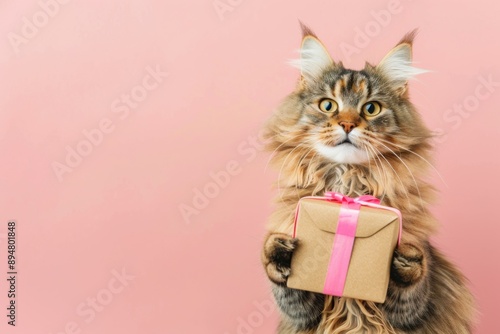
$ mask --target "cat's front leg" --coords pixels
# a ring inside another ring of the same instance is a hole
[[[426,243],[422,245],[402,244],[395,250],[391,270],[391,278],[386,302],[382,306],[388,320],[396,328],[402,330],[414,330],[419,328],[424,324],[427,319],[431,305],[430,296],[431,294],[429,268],[432,260],[429,251],[429,247]]]
[[[294,327],[297,331],[301,331],[315,328],[319,324],[324,306],[324,295],[316,293],[288,288],[286,282],[291,272],[290,264],[292,255],[298,244],[298,240],[288,235],[280,233],[270,233],[264,244],[262,255],[262,261],[267,274],[272,283],[272,290],[278,306],[280,310],[286,317],[284,320]]]

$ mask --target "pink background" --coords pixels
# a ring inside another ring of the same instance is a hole
[[[258,258],[266,220],[272,209],[270,187],[278,172],[264,168],[269,154],[257,153],[252,138],[280,100],[293,88],[298,73],[285,63],[296,56],[301,38],[297,18],[310,25],[328,47],[334,57],[357,69],[366,61],[377,62],[409,29],[421,28],[415,46],[415,58],[419,66],[433,71],[412,84],[410,93],[430,128],[447,134],[436,141],[436,166],[447,185],[433,172],[432,180],[442,193],[434,211],[443,223],[435,241],[462,269],[470,279],[481,313],[477,333],[497,333],[499,291],[497,206],[493,197],[499,188],[499,117],[500,87],[481,88],[481,78],[500,82],[498,1],[402,1],[395,7],[387,0],[359,2],[232,0],[180,1],[122,0],[118,1],[73,1],[48,8],[53,17],[44,16],[37,1],[2,1],[0,9],[0,278],[6,273],[6,226],[9,218],[18,222],[18,321],[15,329],[6,325],[6,284],[0,284],[0,331],[11,333],[221,333],[271,333],[277,324],[277,313],[267,311],[271,294]],[[65,162],[68,146],[89,153],[59,180],[51,165]],[[32,22],[34,16],[40,26],[35,32],[24,29],[28,36],[16,49],[8,38],[22,35],[23,17]],[[140,87],[152,68],[168,73],[149,92]],[[107,131],[88,148],[83,132],[96,129],[104,121]],[[112,277],[122,269],[134,278],[121,284]],[[185,219],[180,212],[196,200],[199,209]],[[122,94],[136,95],[134,108],[123,107]],[[341,51],[347,44],[358,48],[358,53],[349,55]],[[211,197],[204,202],[194,195],[198,191],[207,191]],[[215,187],[210,173],[218,173],[224,182]],[[467,104],[463,115],[453,111],[454,104]],[[363,45],[358,34],[367,28],[370,35]],[[218,14],[213,3],[226,4],[226,12]],[[88,300],[98,300],[93,319]],[[223,175],[228,166],[232,174],[225,181]],[[481,99],[474,95],[479,88]]]

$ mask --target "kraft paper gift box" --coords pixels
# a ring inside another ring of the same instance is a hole
[[[304,197],[299,202],[296,213],[294,229],[294,237],[299,238],[299,245],[292,255],[291,272],[286,285],[291,288],[316,292],[337,296],[342,296],[381,303],[385,301],[389,282],[391,264],[394,250],[401,237],[401,214],[397,209],[381,206],[376,198],[369,196],[363,196],[353,199],[338,193],[327,192],[324,197]]]

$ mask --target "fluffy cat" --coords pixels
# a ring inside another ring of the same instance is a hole
[[[368,64],[360,71],[345,69],[341,62],[333,61],[326,49],[311,30],[302,25],[303,37],[299,60],[294,63],[301,71],[301,77],[294,92],[288,95],[265,127],[265,137],[274,162],[279,168],[277,209],[271,217],[262,253],[262,262],[272,285],[272,290],[281,314],[278,334],[398,333],[402,334],[470,334],[473,326],[474,304],[463,275],[428,241],[438,224],[428,209],[433,197],[433,188],[423,180],[429,167],[430,133],[409,99],[407,83],[410,79],[423,71],[412,66],[412,44],[415,32],[409,33],[375,66]],[[401,245],[395,251],[391,271],[391,279],[386,302],[382,304],[345,298],[341,298],[287,288],[286,281],[290,273],[290,261],[294,250],[301,242],[291,237],[295,206],[301,197],[313,195],[321,196],[326,191],[336,191],[354,197],[364,194],[371,194],[381,199],[383,205],[399,208],[403,216],[403,236]]]

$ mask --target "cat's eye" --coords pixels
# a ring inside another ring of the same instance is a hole
[[[338,109],[338,105],[335,101],[331,99],[325,98],[320,101],[318,106],[320,110],[326,113],[333,113],[337,111]]]
[[[380,103],[373,101],[372,102],[368,102],[363,105],[362,107],[362,111],[366,117],[367,116],[370,117],[378,115],[381,111],[382,108],[381,107]]]

